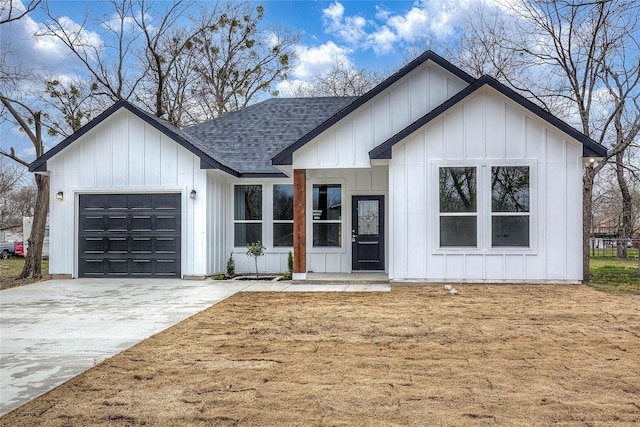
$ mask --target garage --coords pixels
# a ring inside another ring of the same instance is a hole
[[[79,254],[78,277],[165,277],[172,278],[181,277],[181,193],[159,193],[157,194],[79,194]]]

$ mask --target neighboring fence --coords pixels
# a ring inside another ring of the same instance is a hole
[[[590,238],[591,257],[618,257],[618,245],[624,245],[627,249],[627,258],[638,258],[639,254],[640,239],[627,239],[605,238]]]

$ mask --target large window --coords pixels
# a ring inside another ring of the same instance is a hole
[[[477,180],[475,167],[441,167],[439,173],[440,238],[440,247],[477,247]]]
[[[243,246],[253,242],[262,241],[262,185],[236,185],[234,188],[234,244],[236,247]]]
[[[492,218],[491,216],[492,247],[506,247],[510,246],[529,247],[529,221],[530,203],[529,180],[529,166],[498,166],[492,167],[491,178]]]
[[[530,248],[530,166],[495,166],[489,167],[464,166],[462,167],[439,167],[439,232],[441,248],[480,248],[521,247]],[[490,231],[491,235],[484,235]]]
[[[273,247],[293,247],[293,184],[275,184],[273,187]]]
[[[312,197],[313,201],[313,247],[338,247],[342,246],[341,238],[342,234],[341,227],[342,217],[341,213],[342,207],[342,193],[340,184],[325,184],[321,185],[313,185]]]

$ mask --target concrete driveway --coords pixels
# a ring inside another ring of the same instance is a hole
[[[0,416],[41,395],[106,359],[240,291],[313,292],[390,292],[390,284],[345,283],[339,284],[340,278],[327,275],[324,281],[310,285],[293,285],[289,282],[240,281],[188,281],[165,279],[89,279],[55,280],[0,291]]]
[[[251,285],[251,283],[242,283],[219,285],[212,281],[157,280],[135,279],[129,280],[78,279],[74,280],[54,280],[0,291],[0,414],[4,414],[59,385],[105,359],[195,314]]]

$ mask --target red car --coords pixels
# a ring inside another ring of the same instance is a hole
[[[25,251],[24,242],[22,241],[18,241],[20,242],[15,242],[14,246],[15,252],[15,256],[18,257],[25,257],[26,255]]]

